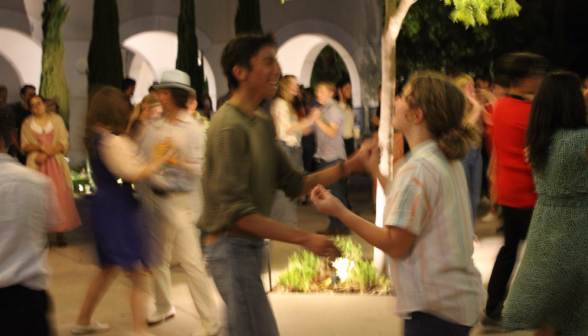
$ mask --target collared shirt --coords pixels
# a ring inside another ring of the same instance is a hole
[[[337,160],[345,160],[347,157],[343,137],[343,125],[345,120],[345,116],[343,112],[335,101],[332,100],[324,106],[321,118],[324,123],[328,124],[333,123],[337,124],[339,128],[335,138],[334,139],[325,134],[316,124],[314,127],[317,143],[317,153],[315,154],[315,158],[330,162]]]
[[[300,147],[302,135],[302,131],[298,131],[290,133],[287,132],[290,128],[298,123],[298,115],[291,113],[288,102],[281,98],[276,98],[272,101],[271,108],[271,115],[273,119],[277,134],[276,139],[285,143],[289,147]]]
[[[0,154],[0,288],[19,285],[35,290],[43,290],[49,288],[49,270],[47,260],[47,244],[46,231],[59,227],[65,220],[57,202],[57,198],[52,181],[45,176],[21,165],[13,158],[5,154]]]
[[[151,162],[158,160],[171,148],[176,151],[175,155],[171,158],[160,172],[152,176],[149,182],[152,186],[168,191],[194,191],[199,187],[198,180],[202,175],[206,135],[201,125],[189,114],[182,110],[176,116],[177,125],[170,125],[165,117],[151,124],[146,131],[140,146],[140,150],[143,156]],[[181,168],[176,164],[181,161]]]
[[[231,229],[237,219],[256,213],[266,216],[270,215],[276,189],[282,189],[291,199],[299,196],[303,186],[304,174],[291,165],[291,161],[277,145],[275,130],[269,117],[259,111],[252,119],[230,103],[226,103],[216,113],[210,124],[208,135],[204,176],[203,177],[204,201],[204,212],[198,224],[204,231],[213,232]]]
[[[417,311],[426,312],[458,324],[472,326],[476,324],[486,299],[486,293],[482,286],[481,276],[473,262],[473,234],[470,211],[469,196],[464,170],[459,160],[448,161],[435,141],[427,141],[413,149],[413,155],[398,172],[393,181],[384,214],[384,224],[401,228],[417,236],[413,246],[404,258],[390,258],[394,285],[398,297],[396,310],[398,315],[405,316]]]

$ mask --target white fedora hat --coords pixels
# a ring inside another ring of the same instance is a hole
[[[195,91],[191,86],[190,76],[186,73],[182,71],[175,69],[177,70],[172,70],[164,72],[162,76],[160,84],[154,86],[155,89],[170,88],[174,88],[183,89],[188,91],[195,92]]]

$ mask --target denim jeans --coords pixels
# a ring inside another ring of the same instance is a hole
[[[404,336],[429,336],[433,335],[454,336],[468,336],[472,327],[452,323],[427,313],[419,312],[415,312],[411,314],[411,318],[405,320],[404,331]]]
[[[334,196],[342,202],[344,206],[350,209],[350,206],[347,197],[347,178],[339,180],[332,184],[326,187],[326,189],[330,190],[333,196]],[[342,221],[335,217],[329,216],[330,221],[328,229],[332,230],[336,230],[343,233],[349,233],[350,230]],[[321,170],[332,166],[344,160],[327,161],[320,159],[317,160],[318,170]]]
[[[481,147],[475,148],[471,147],[466,156],[461,162],[463,166],[466,177],[470,199],[472,219],[472,226],[475,226],[475,220],[478,207],[480,201],[483,175],[483,162],[481,150]]]
[[[220,236],[215,244],[210,244],[206,246],[209,267],[218,290],[227,307],[228,324],[230,336],[275,336],[279,335],[278,327],[261,280],[263,241],[257,240]]]

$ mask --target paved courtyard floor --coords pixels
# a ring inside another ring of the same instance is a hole
[[[402,320],[394,315],[395,298],[391,296],[381,296],[338,294],[284,294],[270,293],[269,297],[282,336],[325,336],[385,335],[402,336]],[[50,247],[49,260],[54,275],[50,290],[55,306],[54,319],[58,335],[70,335],[69,330],[74,322],[91,279],[98,271],[91,234],[87,224],[66,235],[70,244],[66,248]],[[96,310],[94,319],[109,323],[113,330],[103,335],[130,335],[131,327],[130,295],[131,281],[121,274],[111,287]],[[172,271],[173,295],[177,313],[175,319],[149,330],[154,335],[177,335],[188,336],[199,328],[199,318],[191,299],[181,266],[173,266]],[[475,262],[487,284],[494,261],[503,240],[496,232],[499,222],[483,223],[478,219],[475,230],[483,246],[475,251]],[[364,218],[373,222],[374,216],[370,182],[358,178],[355,182],[349,196],[354,209]],[[298,206],[299,227],[312,232],[327,226],[328,218],[311,206]],[[273,279],[286,267],[288,256],[299,248],[292,245],[272,241],[270,256]],[[88,218],[88,200],[77,200],[82,218]],[[372,247],[354,234],[353,238],[364,246],[365,256],[371,258]],[[215,289],[215,296],[220,314],[224,314],[224,305]],[[268,289],[268,275],[265,269],[262,278]],[[531,335],[531,332],[521,332],[507,335]],[[475,328],[471,335],[480,335],[480,328]],[[150,311],[155,309],[151,301]]]

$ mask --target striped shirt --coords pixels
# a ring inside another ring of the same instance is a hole
[[[472,326],[476,324],[486,298],[486,293],[482,286],[481,276],[473,263],[473,237],[468,190],[463,168],[459,160],[448,161],[435,141],[427,141],[413,149],[413,155],[398,172],[393,182],[384,213],[384,221],[386,225],[398,227],[408,231],[416,236],[413,246],[406,256],[396,259],[390,259],[394,285],[398,297],[396,311],[398,315],[407,317],[413,312],[425,312],[461,325]]]

